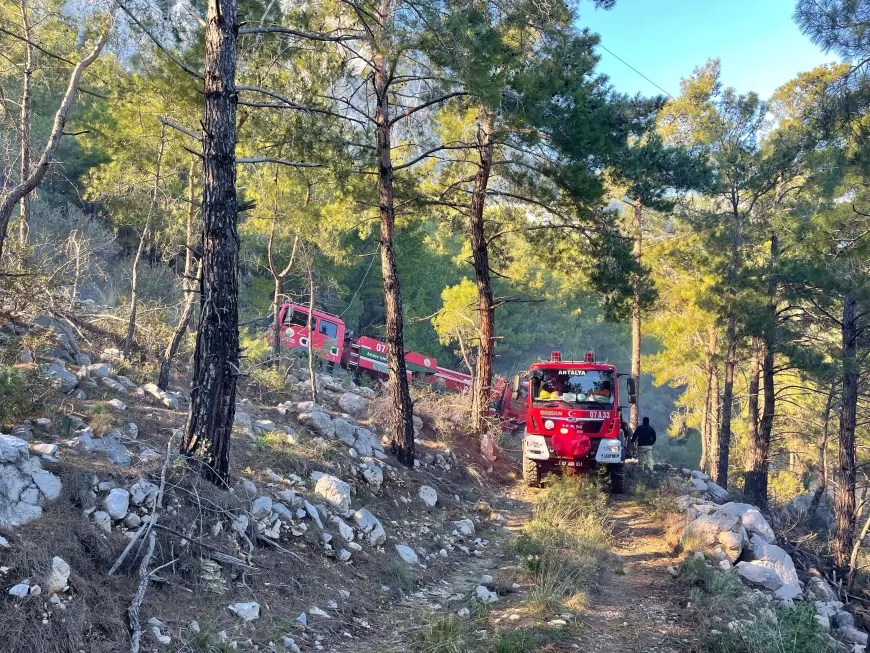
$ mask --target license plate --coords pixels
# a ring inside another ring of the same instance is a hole
[[[560,461],[560,464],[563,466],[568,466],[572,467],[576,466],[576,463],[573,461]]]

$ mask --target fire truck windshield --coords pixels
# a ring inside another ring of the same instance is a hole
[[[531,392],[535,404],[559,403],[580,404],[592,404],[609,407],[613,406],[614,400],[614,394],[613,372],[604,370],[540,369],[533,372]]]

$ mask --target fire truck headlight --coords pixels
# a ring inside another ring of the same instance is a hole
[[[604,451],[609,452],[620,452],[621,450],[621,445],[617,442],[618,443],[605,445],[603,448]]]
[[[545,429],[549,430],[553,429],[555,425],[553,421],[548,419],[544,421],[544,425]]]
[[[569,429],[565,427],[561,427],[563,428],[560,428],[560,433],[563,434],[568,434],[569,430]]]

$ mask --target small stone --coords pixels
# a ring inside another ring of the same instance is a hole
[[[475,533],[475,527],[473,522],[469,519],[466,518],[453,522],[454,526],[459,533],[464,536],[473,536]]]
[[[412,565],[419,564],[419,560],[417,555],[415,551],[409,547],[404,545],[395,545],[395,548],[400,557],[407,563]]]
[[[53,593],[57,593],[62,592],[66,589],[71,570],[69,565],[66,561],[59,557],[55,556],[52,561],[52,566],[48,581],[48,592]]]
[[[269,516],[272,510],[272,506],[273,504],[271,498],[267,496],[260,496],[254,503],[251,510],[251,514],[254,519],[257,520],[263,519]]]
[[[111,519],[107,512],[101,511],[97,511],[93,513],[93,517],[95,525],[102,530],[107,533],[111,533]]]
[[[34,585],[30,587],[29,591],[30,595],[35,596],[41,595],[42,591],[41,586],[37,585]]]
[[[252,601],[253,602],[242,602],[229,605],[227,609],[237,615],[245,622],[253,621],[259,618],[260,614],[260,604]]]
[[[327,619],[331,619],[330,615],[318,607],[314,606],[309,609],[309,613],[312,615]]]
[[[112,519],[119,520],[123,519],[126,515],[128,511],[130,498],[130,494],[125,488],[117,488],[110,491],[103,503],[105,510]]]
[[[307,624],[307,616],[305,612],[304,612],[297,616],[296,621],[304,626],[308,625]]]
[[[459,610],[456,613],[458,617],[464,619],[469,617],[470,616],[470,612],[469,608],[465,607],[464,607]]]
[[[436,506],[438,499],[437,492],[434,488],[424,485],[419,488],[418,494],[420,498],[427,506],[432,507]]]
[[[282,644],[292,653],[301,653],[300,649],[293,638],[286,636],[282,637]]]
[[[116,398],[114,398],[106,402],[106,404],[112,407],[117,410],[122,411],[126,410],[127,407],[125,403],[120,400]]]
[[[189,623],[188,627],[190,631],[197,634],[201,632],[201,629],[199,623],[195,620],[194,620]]]
[[[30,588],[28,584],[24,583],[19,583],[8,590],[8,595],[18,598],[22,598],[26,597],[29,593]]]
[[[489,589],[482,585],[478,585],[475,591],[476,598],[484,604],[490,604],[498,601],[498,596],[495,592],[491,592]]]
[[[481,576],[480,583],[481,585],[488,586],[492,585],[493,581],[493,577],[491,575],[485,574]]]

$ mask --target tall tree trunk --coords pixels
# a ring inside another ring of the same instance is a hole
[[[469,230],[478,297],[479,338],[472,408],[473,429],[481,438],[481,447],[491,455],[493,447],[491,435],[486,430],[492,380],[495,337],[494,297],[491,283],[488,244],[484,227],[484,216],[488,183],[492,168],[493,156],[492,134],[494,126],[492,112],[485,111],[478,128],[477,136],[480,165],[475,176],[469,214]]]
[[[306,259],[306,264],[309,287],[309,297],[307,323],[308,337],[307,358],[308,362],[309,378],[311,389],[311,398],[314,403],[318,402],[317,381],[315,371],[314,356],[314,340],[313,336],[314,322],[313,314],[315,290],[313,270],[313,251],[309,249]]]
[[[194,312],[197,285],[200,281],[201,265],[197,267],[196,279],[193,279],[193,249],[197,244],[195,240],[194,220],[196,212],[195,201],[196,160],[190,166],[188,181],[188,203],[185,258],[182,286],[184,294],[184,306],[170,341],[161,359],[157,385],[162,390],[168,389],[172,363],[191,320]]]
[[[767,504],[767,479],[769,443],[762,438],[759,421],[759,375],[761,364],[759,357],[759,348],[763,348],[763,356],[767,358],[768,350],[764,347],[762,339],[753,338],[749,376],[748,419],[747,448],[745,466],[745,493],[750,499],[750,503],[765,508]]]
[[[722,415],[721,394],[721,383],[719,366],[715,365],[713,371],[713,383],[711,395],[711,414],[712,418],[711,429],[710,451],[709,455],[710,467],[709,476],[712,478],[718,478],[719,460],[719,440],[718,435],[720,431]],[[715,433],[716,437],[712,437]]]
[[[31,124],[32,102],[32,83],[33,67],[30,23],[27,11],[27,0],[21,0],[21,13],[25,42],[25,61],[23,75],[20,121],[21,148],[20,157],[20,180],[25,180],[31,176]],[[30,207],[31,193],[26,193],[21,197],[19,209],[19,259],[22,267],[26,259],[26,252],[30,219]]]
[[[77,62],[70,74],[67,88],[55,115],[53,124],[46,144],[39,159],[26,179],[21,179],[16,185],[0,196],[0,259],[2,254],[8,232],[9,223],[15,208],[19,201],[37,188],[44,178],[54,158],[64,130],[83,73],[99,56],[109,37],[118,5],[113,2],[107,16],[108,22],[92,49]]]
[[[829,390],[822,418],[822,435],[819,446],[818,467],[818,477],[817,486],[814,492],[807,514],[807,519],[811,520],[814,516],[817,510],[821,500],[827,489],[827,483],[828,477],[827,473],[828,463],[827,447],[828,443],[830,426],[830,417],[836,389],[836,385],[832,383]]]
[[[844,299],[841,340],[843,361],[841,407],[839,431],[839,462],[836,474],[837,490],[835,505],[835,514],[836,518],[832,546],[835,565],[845,574],[848,567],[853,543],[855,520],[856,451],[855,444],[856,413],[858,396],[857,341],[858,332],[856,313],[856,300],[854,294],[848,293]]]
[[[718,332],[715,327],[711,327],[709,335],[708,348],[705,368],[706,376],[705,397],[701,431],[701,457],[699,465],[701,471],[708,473],[712,465],[713,451],[713,438],[715,418],[714,413],[714,397],[713,393],[714,387],[715,360],[718,349]]]
[[[776,401],[775,384],[775,355],[777,287],[775,272],[779,254],[779,240],[777,234],[773,233],[770,239],[769,272],[767,283],[767,300],[765,321],[762,327],[762,345],[763,357],[762,362],[763,408],[756,439],[757,449],[754,454],[752,469],[747,469],[746,490],[754,499],[754,503],[763,507],[767,506],[769,463],[769,452],[771,443]],[[780,202],[781,190],[777,189],[777,206]]]
[[[294,263],[300,236],[295,234],[290,259],[286,267],[280,271],[276,268],[273,257],[273,248],[277,219],[277,207],[276,216],[273,222],[268,243],[268,253],[269,267],[272,274],[274,283],[272,304],[274,331],[273,354],[275,365],[280,367],[282,324],[279,324],[280,316],[280,310],[282,305],[283,283],[284,279],[291,270]]]
[[[165,124],[161,123],[161,130],[156,163],[155,181],[146,221],[132,266],[131,281],[131,298],[129,323],[122,354],[125,359],[129,357],[132,344],[134,338],[138,304],[138,276],[139,266],[149,234],[158,199],[162,160],[165,140]]]
[[[631,373],[635,383],[636,393],[636,402],[630,406],[629,425],[632,432],[636,429],[639,423],[640,400],[641,394],[640,386],[641,364],[641,323],[640,300],[640,288],[641,280],[640,275],[636,275],[633,281],[632,310]],[[635,233],[633,251],[633,255],[639,266],[642,255],[643,204],[640,198],[636,198],[634,205],[634,225]]]
[[[736,319],[736,309],[737,279],[740,263],[740,249],[742,242],[743,219],[736,204],[733,211],[734,223],[734,232],[732,238],[728,282],[727,326],[726,331],[727,344],[724,385],[722,395],[722,407],[718,446],[718,460],[716,481],[722,488],[727,488],[728,480],[731,433],[731,423],[733,403],[733,391],[737,354],[738,337]]]
[[[391,399],[391,437],[394,449],[399,461],[408,466],[413,466],[415,453],[412,405],[408,383],[403,336],[403,311],[394,240],[395,216],[391,143],[390,100],[389,95],[390,75],[388,62],[383,52],[376,52],[373,56],[374,66],[374,88],[376,103],[376,144],[378,159],[378,183],[381,263],[385,300],[388,383]],[[379,7],[379,18],[382,26],[386,26],[391,19],[391,0],[381,0]]]
[[[202,269],[200,285],[200,315],[195,354],[190,411],[180,452],[189,456],[199,452],[203,460],[201,471],[207,480],[224,485],[228,482],[230,442],[235,412],[236,386],[239,367],[238,300],[238,252],[236,178],[235,156],[237,95],[235,84],[238,27],[236,0],[208,0],[205,39],[203,148],[204,160],[203,194]]]

